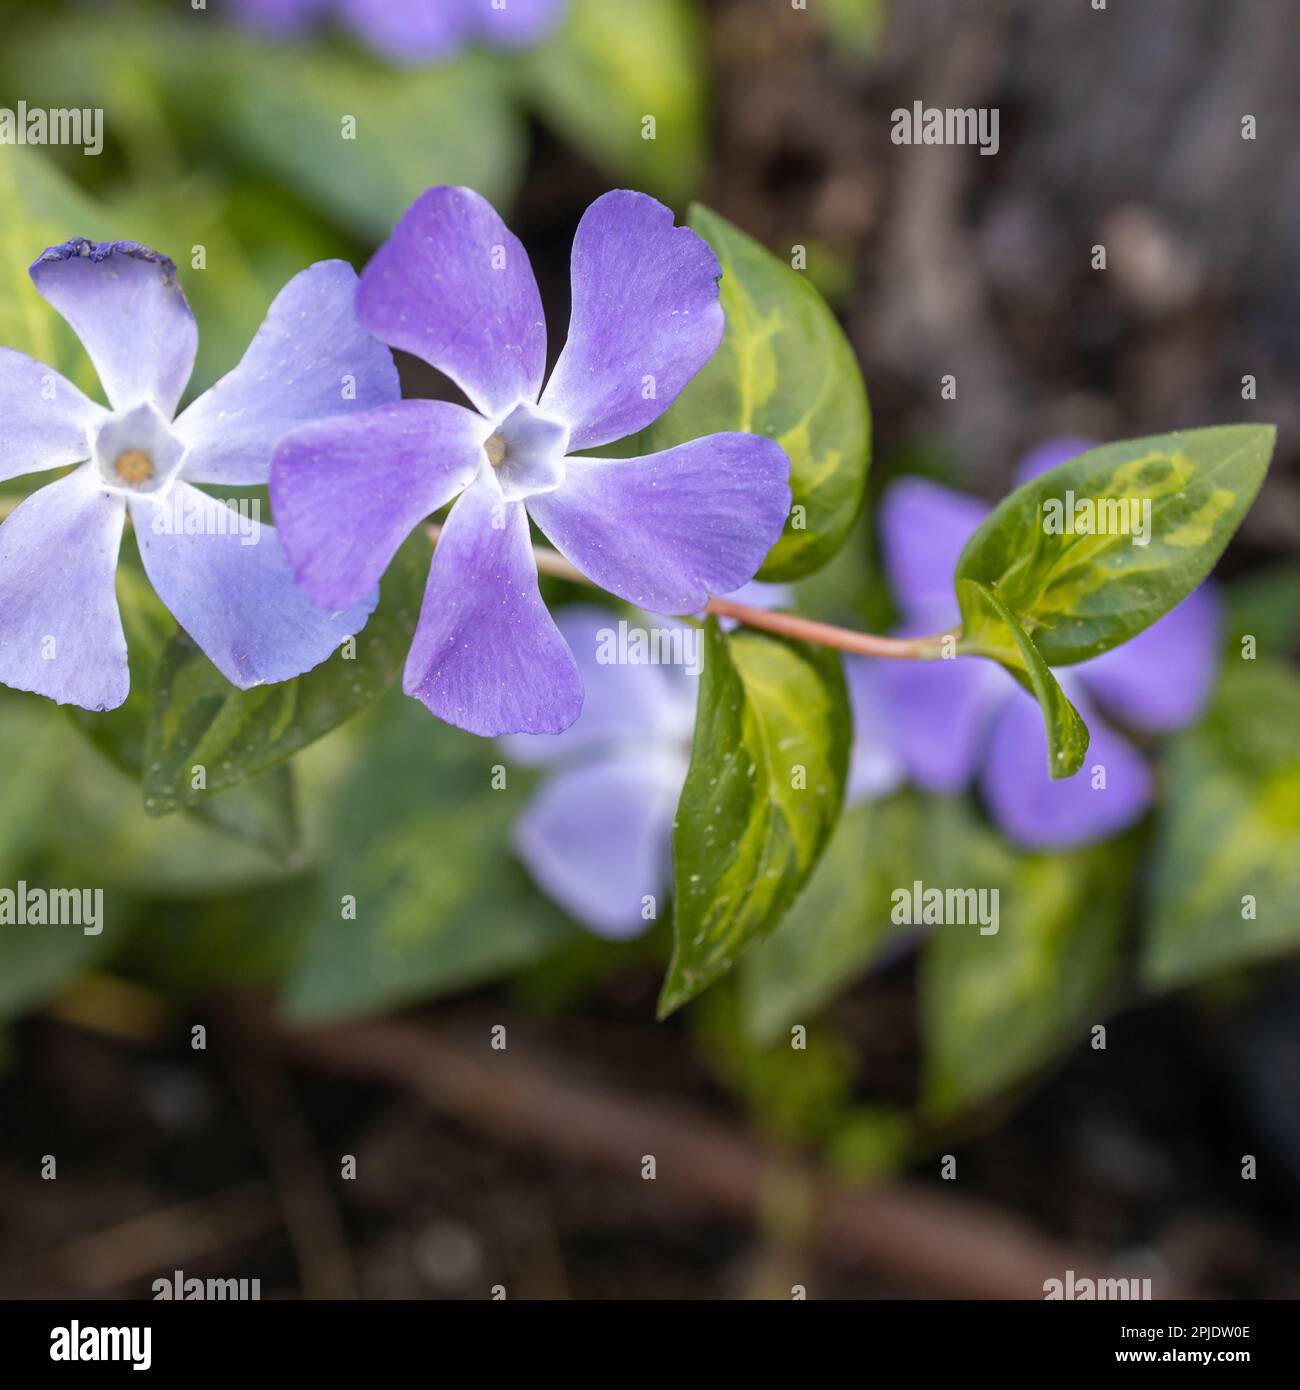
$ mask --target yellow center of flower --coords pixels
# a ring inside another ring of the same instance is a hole
[[[114,462],[114,471],[128,486],[138,486],[155,476],[155,469],[150,455],[141,449],[128,449],[119,453]]]
[[[495,468],[500,466],[506,457],[507,451],[506,441],[499,432],[494,432],[486,441],[483,446],[490,464]]]

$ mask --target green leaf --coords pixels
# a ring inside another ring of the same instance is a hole
[[[1043,474],[1013,492],[985,520],[965,546],[956,569],[956,580],[974,580],[995,592],[1050,666],[1069,665],[1113,648],[1158,620],[1206,577],[1249,508],[1267,469],[1276,433],[1270,426],[1239,425],[1200,429],[1107,445],[1087,452]],[[1074,533],[1057,533],[1062,525],[1073,526]],[[1134,543],[1146,531],[1147,544]]]
[[[958,652],[985,656],[1000,662],[1038,701],[1047,733],[1049,774],[1056,780],[1073,776],[1081,767],[1089,745],[1088,729],[1061,689],[1036,646],[992,589],[974,580],[958,578],[956,590],[963,617],[963,635]]]
[[[743,952],[776,926],[810,875],[840,814],[852,726],[842,670],[837,654],[745,631],[726,636],[712,617],[705,624],[705,656],[690,765],[677,810],[674,838],[674,953],[658,1006],[665,1017],[730,969]]]
[[[661,450],[716,431],[742,431],[768,436],[780,444],[791,460],[793,501],[792,516],[758,577],[770,581],[795,580],[821,567],[844,544],[862,505],[870,453],[870,411],[856,356],[831,312],[810,282],[714,212],[697,204],[692,207],[687,221],[711,246],[722,265],[721,299],[727,323],[724,339],[716,354],[646,434],[647,450]]]
[[[574,929],[530,884],[509,851],[511,825],[524,806],[526,784],[493,790],[493,746],[436,721],[415,701],[395,696],[373,721],[374,742],[364,749],[354,774],[337,792],[328,871],[303,952],[287,985],[286,1006],[296,1017],[333,1018],[394,1007],[480,984],[548,955],[567,940]]]
[[[697,188],[703,168],[705,149],[705,73],[702,36],[697,16],[688,0],[571,0],[567,19],[547,42],[525,57],[523,67],[542,118],[613,178],[680,204]],[[645,118],[654,117],[654,138],[646,138]]]
[[[1283,559],[1234,582],[1228,590],[1229,644],[1230,655],[1239,659],[1243,656],[1243,640],[1249,637],[1254,640],[1248,660],[1265,654],[1282,658],[1300,644],[1300,561]]]
[[[928,1113],[942,1118],[983,1103],[1049,1062],[1058,1052],[1087,1039],[1089,1027],[1103,1020],[1119,978],[1127,893],[1134,869],[1131,843],[1123,840],[1065,854],[1018,855],[966,815],[960,825],[951,814],[958,803],[950,803],[948,817],[932,837],[942,866],[923,888],[997,890],[997,932],[983,935],[979,924],[949,922],[930,927],[922,965],[923,1103]]]
[[[1202,724],[1178,737],[1169,754],[1169,791],[1162,814],[1154,891],[1154,913],[1142,946],[1142,975],[1152,989],[1167,990],[1228,969],[1300,949],[1300,680],[1292,670],[1276,664],[1233,662],[1226,668],[1212,709]]]
[[[247,157],[309,199],[362,239],[380,241],[419,193],[436,184],[470,185],[503,210],[513,199],[523,163],[523,125],[508,98],[504,72],[488,56],[475,54],[435,67],[393,68],[354,52],[316,46],[288,57],[280,46],[227,36],[204,36],[208,58],[202,75],[211,98],[207,116]]]
[[[173,639],[175,621],[157,598],[142,569],[134,543],[124,551],[117,573],[117,596],[127,642],[131,685],[127,700],[115,710],[97,713],[70,706],[61,707],[68,718],[114,767],[136,783],[141,780],[144,770],[152,711],[151,692],[160,657],[169,640],[189,641],[184,637]],[[188,806],[200,820],[280,858],[288,858],[297,846],[297,823],[293,805],[292,773],[286,768],[213,797],[203,798]],[[146,809],[153,813],[146,793]]]
[[[930,808],[920,797],[905,793],[881,801],[862,804],[846,811],[807,886],[779,926],[747,956],[741,975],[746,1029],[755,1044],[769,1045],[794,1023],[805,1023],[878,958],[902,930],[890,922],[890,893],[897,883],[910,878],[930,834]]]
[[[414,628],[430,561],[430,542],[418,531],[405,543],[382,581],[380,605],[355,639],[355,656],[341,649],[320,666],[293,680],[240,691],[229,683],[184,633],[174,637],[164,652],[155,681],[144,786],[146,808],[154,815],[167,815],[182,806],[206,805],[213,794],[241,783],[280,764],[372,703],[392,684],[402,667]],[[195,769],[204,769],[203,787],[195,789]]]

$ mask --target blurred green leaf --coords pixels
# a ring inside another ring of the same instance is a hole
[[[0,764],[4,769],[4,796],[0,800],[0,890],[16,893],[21,889],[93,888],[97,885],[48,873],[45,851],[48,840],[63,831],[58,807],[65,790],[64,775],[68,766],[68,740],[59,738],[60,726],[36,707],[21,698],[6,696],[0,706]],[[120,940],[117,931],[103,930],[91,936],[74,924],[37,925],[0,922],[0,1019],[11,1018],[56,992],[61,985],[101,957]],[[105,907],[101,928],[107,923],[110,905]]]
[[[30,279],[29,267],[45,249],[79,235],[106,239],[109,235],[104,212],[65,178],[40,150],[0,144],[0,324],[0,346],[22,352],[62,373],[94,398],[102,399],[96,374],[76,336],[51,306],[38,294]]]
[[[316,45],[288,56],[281,47],[226,34],[206,42],[203,78],[212,99],[208,117],[249,160],[286,182],[361,239],[379,242],[419,193],[436,184],[470,185],[504,212],[513,200],[524,158],[522,121],[509,99],[504,71],[489,56],[472,54],[436,67],[391,68],[358,52]]]
[[[1242,638],[1254,638],[1256,656],[1284,657],[1300,644],[1300,561],[1288,560],[1276,563],[1236,581],[1228,588],[1229,637],[1230,657],[1242,658]]]
[[[1300,948],[1300,677],[1279,664],[1237,662],[1227,665],[1213,707],[1202,724],[1178,737],[1169,753],[1169,791],[1163,808],[1154,887],[1154,913],[1142,944],[1142,974],[1151,989],[1166,990],[1236,967]]]
[[[543,118],[611,177],[675,203],[683,202],[698,186],[705,158],[705,75],[702,33],[689,0],[571,0],[569,16],[550,40],[521,60]],[[654,139],[646,138],[646,118],[654,119]]]
[[[646,433],[647,450],[665,449],[709,433],[732,430],[765,435],[777,441],[791,459],[794,512],[758,577],[770,581],[797,579],[821,567],[844,544],[861,508],[870,456],[870,411],[856,356],[832,314],[810,282],[715,213],[694,204],[687,222],[710,244],[722,265],[721,297],[728,327],[718,352]]]
[[[993,589],[972,579],[958,578],[955,585],[963,620],[963,634],[957,650],[994,659],[1006,668],[1038,702],[1047,734],[1049,775],[1056,780],[1073,776],[1081,767],[1090,741],[1087,727],[1062,690],[1039,651]]]
[[[742,954],[777,925],[811,874],[841,811],[852,723],[838,654],[748,632],[725,635],[712,617],[705,623],[705,656],[690,765],[677,810],[674,834],[674,954],[658,1005],[661,1018],[681,1006],[730,969]]]
[[[959,558],[955,579],[974,581],[991,590],[1028,635],[1049,666],[1070,665],[1117,646],[1163,616],[1206,577],[1249,508],[1267,470],[1276,435],[1273,427],[1240,425],[1205,428],[1111,444],[1088,451],[1017,488],[979,525]],[[1101,513],[1085,525],[1104,534],[1090,534],[1075,519],[1077,506],[1111,505],[1117,514]],[[1135,531],[1149,523],[1148,543],[1134,544]],[[1141,509],[1135,528],[1129,504]]]
[[[807,1023],[830,999],[845,989],[905,930],[890,923],[891,891],[912,872],[929,837],[929,810],[920,797],[906,793],[847,809],[811,879],[778,927],[748,955],[741,973],[745,1026],[755,1043],[769,1045],[795,1023]]]
[[[849,57],[864,58],[874,54],[882,41],[888,20],[888,0],[821,0],[822,20],[836,49]]]
[[[240,690],[230,684],[185,634],[177,634],[165,648],[155,679],[144,783],[146,808],[154,815],[166,815],[183,806],[203,806],[213,794],[272,769],[371,704],[394,682],[404,663],[418,614],[432,550],[426,536],[416,531],[402,547],[382,581],[380,605],[355,639],[355,654],[349,657],[346,646],[315,669],[293,680]],[[195,789],[195,770],[204,769],[203,786]]]
[[[936,859],[923,888],[997,891],[997,932],[983,935],[980,924],[934,924],[922,956],[923,1106],[941,1118],[986,1102],[1047,1063],[1061,1050],[1086,1039],[1090,1025],[1102,1023],[1118,978],[1133,857],[1130,841],[1113,841],[1084,850],[1054,854],[1017,854],[996,836],[978,826],[958,802],[946,802],[944,819],[931,837]]]
[[[332,1018],[391,1008],[480,984],[547,956],[567,940],[574,928],[534,890],[510,854],[510,829],[523,804],[524,786],[493,790],[494,746],[434,720],[417,702],[395,695],[377,710],[368,731],[372,737],[354,773],[337,791],[328,871],[305,946],[287,987],[286,1006],[297,1017]]]

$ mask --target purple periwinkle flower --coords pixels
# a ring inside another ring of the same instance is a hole
[[[336,17],[377,54],[398,65],[439,61],[477,42],[502,49],[526,48],[539,42],[557,24],[568,0],[234,0],[233,11],[245,25],[279,37],[298,37],[332,15]]]
[[[357,327],[353,306],[355,272],[340,260],[314,264],[284,286],[240,364],[178,416],[174,413],[193,366],[198,330],[170,259],[135,243],[74,240],[45,251],[30,269],[36,288],[76,331],[97,371],[110,408],[97,404],[54,370],[16,351],[0,348],[0,480],[72,465],[79,466],[25,498],[0,529],[0,683],[93,710],[115,709],[129,694],[127,649],[115,593],[115,572],[126,516],[132,519],[144,568],[161,600],[227,679],[241,688],[291,678],[325,660],[340,642],[364,625],[377,595],[361,594],[337,616],[317,608],[297,588],[273,529],[264,525],[254,538],[230,522],[231,510],[193,484],[244,485],[266,483],[274,441],[289,429],[350,409],[364,409],[399,397],[392,356]]]
[[[1212,692],[1220,651],[1220,604],[1212,585],[1203,585],[1145,631],[1109,652],[1054,673],[1090,728],[1091,742],[1082,770],[1070,779],[1052,780],[1047,773],[1046,738],[1036,703],[999,665],[975,656],[929,662],[880,662],[870,673],[883,698],[895,745],[913,782],[931,791],[951,793],[964,789],[977,774],[989,812],[1011,840],[1030,849],[1063,849],[1105,839],[1137,821],[1154,795],[1152,773],[1139,751],[1102,716],[1103,709],[1135,732],[1156,733],[1187,725],[1199,715]],[[881,522],[885,567],[903,617],[903,631],[916,635],[948,630],[959,618],[951,581],[961,549],[988,510],[975,499],[924,479],[906,478],[892,485],[882,501]],[[1021,483],[1091,447],[1087,441],[1064,439],[1044,444],[1023,459],[1017,481]]]
[[[572,654],[540,597],[529,517],[567,559],[602,588],[654,613],[692,613],[751,579],[782,531],[790,507],[789,460],[773,440],[743,433],[719,433],[630,460],[589,457],[588,451],[636,433],[658,417],[713,354],[723,335],[718,262],[706,243],[651,197],[627,191],[608,192],[589,207],[577,228],[572,255],[572,308],[568,338],[545,387],[546,331],[538,289],[525,250],[486,201],[469,189],[440,187],[421,195],[365,270],[357,294],[358,317],[369,333],[445,372],[475,406],[413,399],[293,433],[276,450],[270,483],[274,512],[299,583],[315,602],[337,610],[370,591],[411,529],[455,498],[441,533],[404,677],[404,689],[445,721],[482,735],[561,732],[582,708],[583,683]]]
[[[582,603],[563,609],[556,621],[577,661],[588,694],[582,715],[560,735],[517,735],[504,741],[512,760],[548,773],[514,827],[515,851],[544,892],[592,932],[611,939],[628,939],[644,932],[662,912],[671,877],[671,838],[676,806],[689,763],[699,679],[688,665],[608,661],[609,636],[621,618],[609,610]],[[868,662],[846,662],[855,729],[845,804],[882,796],[900,783],[903,770],[889,743],[875,689],[859,678]],[[751,583],[732,597],[762,607],[782,606],[789,597],[783,586]],[[670,633],[662,621],[632,617],[640,632]]]

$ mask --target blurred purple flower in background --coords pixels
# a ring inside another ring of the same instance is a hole
[[[347,606],[374,586],[409,532],[455,498],[440,535],[402,687],[442,719],[478,734],[557,733],[573,723],[583,705],[583,684],[573,657],[541,598],[529,517],[571,563],[608,592],[656,613],[692,613],[751,579],[782,532],[790,506],[789,461],[774,440],[745,433],[717,433],[664,451],[625,460],[581,456],[586,452],[636,433],[662,414],[717,349],[725,325],[717,288],[721,269],[709,246],[654,199],[629,191],[608,192],[589,206],[576,231],[572,255],[572,308],[568,338],[545,387],[546,331],[540,296],[526,252],[486,201],[470,189],[442,187],[426,191],[407,212],[361,276],[358,318],[380,341],[414,354],[453,379],[476,407],[414,399],[292,434],[276,450],[270,486],[275,515],[299,582],[310,597],[329,609]]]
[[[1145,811],[1153,795],[1152,773],[1140,753],[1102,716],[1102,710],[1139,733],[1165,732],[1193,722],[1209,698],[1218,668],[1221,626],[1218,596],[1212,586],[1203,585],[1152,626],[1114,650],[1054,673],[1090,728],[1091,742],[1082,770],[1072,778],[1054,781],[1047,776],[1046,738],[1036,703],[999,665],[975,656],[929,662],[881,662],[874,669],[896,747],[911,780],[927,790],[945,793],[962,791],[978,773],[982,792],[992,816],[1011,840],[1033,849],[1067,848],[1103,839],[1133,824]],[[927,480],[905,477],[886,491],[880,511],[884,565],[908,634],[936,633],[951,628],[959,618],[952,580],[961,549],[989,510],[977,500]],[[1092,447],[1088,441],[1061,438],[1027,454],[1018,471],[1018,484]],[[1093,767],[1105,769],[1105,785],[1094,787]]]
[[[280,38],[298,37],[334,15],[376,53],[397,65],[439,61],[477,42],[504,49],[524,48],[539,42],[560,19],[568,0],[232,0],[233,13],[243,24]]]
[[[653,922],[643,914],[643,897],[654,897],[658,916],[670,885],[672,823],[689,762],[698,680],[680,665],[605,664],[601,660],[602,634],[618,625],[620,614],[592,605],[576,605],[563,610],[556,620],[578,663],[588,695],[580,718],[560,735],[519,735],[502,741],[512,760],[550,772],[515,827],[515,849],[542,890],[591,931],[612,939],[628,939],[644,932]],[[847,805],[884,794],[900,782],[904,769],[890,749],[873,688],[861,678],[869,663],[854,658],[846,663],[856,734],[846,791]],[[757,606],[778,607],[789,601],[785,586],[751,583],[729,597]],[[666,632],[664,620],[631,619]]]
[[[197,347],[197,326],[170,260],[136,243],[75,240],[46,250],[30,269],[36,288],[76,331],[99,375],[110,409],[91,400],[50,367],[0,347],[0,480],[80,463],[80,467],[26,497],[0,529],[0,683],[96,711],[119,707],[129,692],[127,649],[115,592],[115,573],[126,516],[130,514],[146,573],[165,606],[227,679],[241,688],[291,678],[323,662],[343,640],[363,627],[377,600],[374,592],[358,594],[350,611],[334,615],[316,608],[297,587],[273,529],[263,525],[250,545],[224,504],[191,484],[248,485],[266,483],[274,444],[285,431],[314,420],[395,400],[400,389],[390,353],[358,328],[354,311],[355,272],[344,261],[319,262],[293,278],[278,295],[241,363],[173,420]],[[343,390],[348,379],[355,383],[355,400]]]

